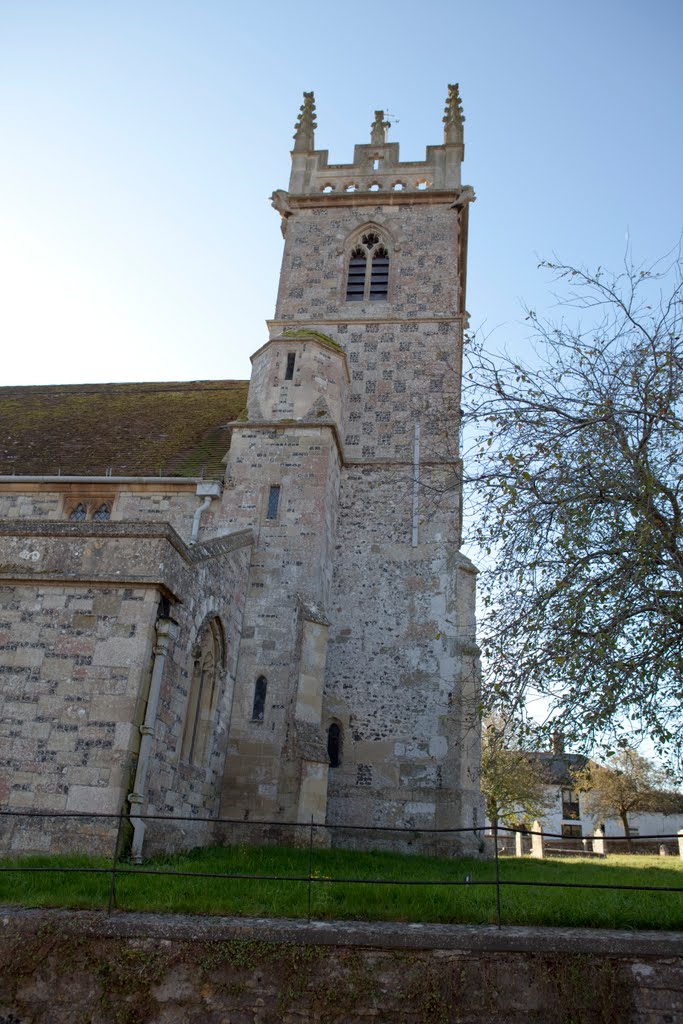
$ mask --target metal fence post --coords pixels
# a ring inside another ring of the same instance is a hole
[[[111,914],[116,901],[116,864],[119,847],[123,816],[124,812],[122,806],[119,813],[117,830],[112,860],[111,871],[111,876],[108,905],[107,913]]]
[[[498,832],[498,826],[495,827],[494,834],[495,868],[496,894],[496,902],[497,924],[498,929],[502,929],[501,910],[500,883],[499,870]]]
[[[310,825],[309,848],[308,877],[308,890],[307,913],[309,924],[311,919],[311,896],[312,874],[313,837],[313,815],[311,815]]]

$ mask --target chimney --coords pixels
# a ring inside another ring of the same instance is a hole
[[[564,753],[564,740],[563,735],[560,731],[556,730],[551,735],[551,743],[552,753],[555,755],[560,755]]]

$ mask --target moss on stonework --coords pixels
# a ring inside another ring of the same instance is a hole
[[[244,408],[249,384],[245,381],[172,382],[41,386],[31,387],[0,387],[0,474],[100,476],[164,476],[222,478],[225,470],[223,459],[230,446],[231,434],[227,425]]]
[[[344,352],[343,347],[336,341],[329,336],[321,332],[311,329],[304,328],[300,329],[288,329],[283,332],[281,336],[286,338],[290,337],[295,338],[309,337],[331,346],[340,352]]]
[[[150,1024],[171,1008],[183,1007],[188,1019],[198,1020],[209,1004],[226,1020],[235,1012],[241,1019],[256,1013],[265,1024],[297,1018],[303,1022],[319,1020],[340,1024],[371,1016],[401,1024],[456,1024],[463,1019],[523,1020],[540,1024],[552,1018],[555,1024],[617,1024],[633,1018],[634,982],[626,962],[592,955],[469,953],[349,948],[243,939],[205,940],[109,937],[64,935],[59,928],[49,924],[32,935],[4,936],[0,944],[0,1004],[21,1020],[46,1020],[47,1001],[58,991],[58,1020],[67,1021],[102,1019],[118,1024]],[[70,978],[70,1009],[59,979]]]

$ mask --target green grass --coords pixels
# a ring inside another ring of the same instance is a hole
[[[475,884],[495,880],[494,861],[452,860],[384,853],[317,850],[312,854],[311,917],[322,919],[338,919],[487,924],[496,923],[496,886]],[[117,866],[116,905],[119,909],[187,913],[301,918],[308,916],[308,850],[280,847],[211,848],[149,861],[139,869],[123,862]],[[501,882],[538,882],[675,888],[676,892],[644,892],[501,885],[501,907],[503,924],[683,930],[683,861],[677,858],[611,856],[603,860],[556,859],[543,861],[505,857],[499,861]],[[63,874],[52,871],[0,871],[0,903],[28,906],[107,907],[111,874],[87,874],[85,868],[109,869],[112,863],[100,857],[34,857],[0,861],[0,867],[67,868],[80,869]],[[304,881],[279,881],[268,877],[233,879],[154,874],[163,871],[302,877]],[[352,884],[331,879],[462,882],[468,874],[472,882],[458,885]]]

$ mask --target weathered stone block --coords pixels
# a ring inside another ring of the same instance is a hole
[[[116,813],[120,810],[120,794],[108,787],[95,785],[75,785],[70,785],[66,806],[67,811],[109,814]]]

